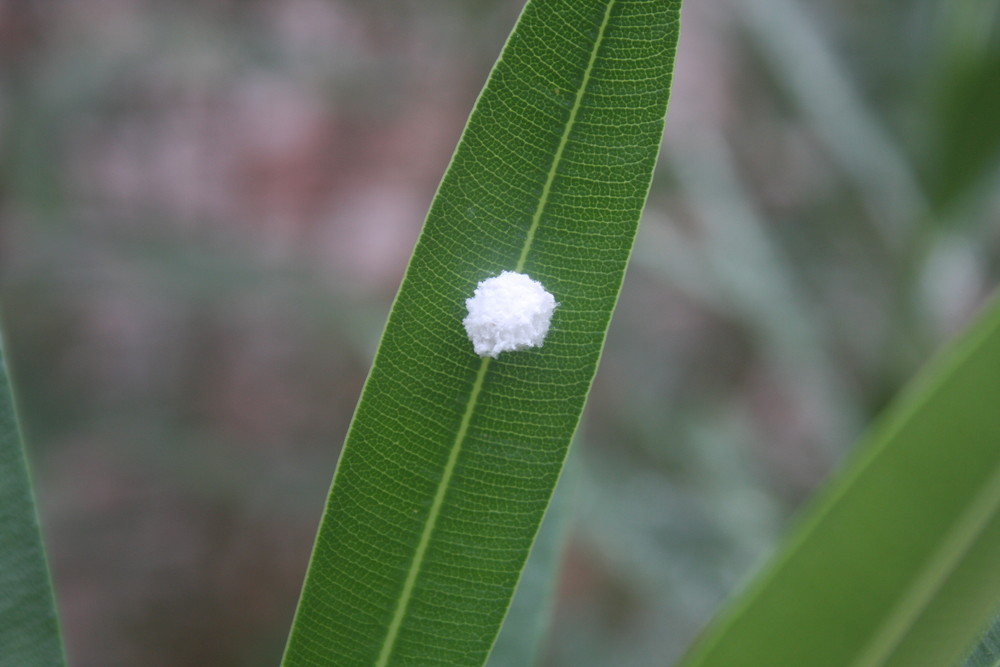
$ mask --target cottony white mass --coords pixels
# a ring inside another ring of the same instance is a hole
[[[524,274],[505,270],[500,275],[481,281],[475,290],[474,296],[466,300],[468,316],[462,321],[477,354],[496,358],[501,352],[512,351],[541,346],[548,332],[553,312],[557,304],[553,296],[537,281]]]

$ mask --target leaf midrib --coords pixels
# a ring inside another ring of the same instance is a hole
[[[483,356],[462,419],[451,448],[419,541],[405,579],[404,584],[376,662],[374,667],[386,667],[391,657],[417,581],[433,533],[472,419],[492,358]],[[611,11],[617,0],[609,0],[593,45],[592,50],[563,132],[553,158],[515,268],[515,272],[522,272],[549,199],[554,181],[591,77],[592,71],[609,22]]]

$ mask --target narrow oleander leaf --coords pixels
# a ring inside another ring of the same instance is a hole
[[[64,664],[59,628],[45,554],[41,537],[28,468],[18,425],[13,396],[5,365],[3,341],[0,334],[0,664],[21,667],[54,667]]]
[[[806,665],[813,667],[935,667],[956,664],[977,638],[1000,602],[1000,379],[1000,300],[993,302],[971,328],[951,349],[937,359],[885,415],[842,472],[833,479],[768,567],[718,619],[682,663],[683,667]]]
[[[679,0],[536,0],[528,3],[478,101],[430,211],[395,302],[339,462],[285,654],[284,665],[481,665],[487,659],[562,466],[596,369],[648,189],[661,138],[679,23]],[[463,328],[467,303],[478,283],[506,271],[522,273],[539,282],[558,304],[541,345],[479,357]]]

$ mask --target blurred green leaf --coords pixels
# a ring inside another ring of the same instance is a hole
[[[496,636],[563,463],[596,368],[643,207],[660,142],[678,30],[680,0],[547,0],[528,3],[476,106],[432,207],[395,303],[339,463],[285,656],[285,665],[482,665]],[[505,270],[524,271],[541,282],[560,302],[545,347],[488,358],[476,357],[463,329],[464,303],[479,281]]]
[[[939,667],[958,661],[994,611],[1000,592],[1000,438],[1000,301],[995,301],[957,344],[934,363],[886,415],[844,471],[837,476],[770,564],[742,596],[725,610],[682,664],[686,667],[778,665]]]
[[[11,388],[6,371],[2,337],[0,337],[0,664],[22,667],[49,667],[64,664],[59,628],[31,485],[27,463],[20,436]]]

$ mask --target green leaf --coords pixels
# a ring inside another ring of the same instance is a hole
[[[647,193],[662,133],[679,22],[679,0],[538,0],[528,3],[478,101],[430,211],[394,305],[337,470],[286,651],[284,665],[478,665],[484,662],[496,635],[560,471],[594,375]],[[505,270],[525,271],[554,294],[559,303],[544,347],[502,354],[496,359],[476,357],[462,327],[465,303],[479,281]]]
[[[887,413],[852,460],[826,489],[779,553],[743,595],[725,610],[682,664],[686,667],[805,665],[812,667],[937,667],[955,664],[977,637],[1000,601],[1000,466],[1000,301],[996,301],[949,352],[937,359]]]
[[[5,366],[2,336],[0,336],[0,664],[22,667],[50,667],[64,664],[61,641],[49,575],[34,502],[28,468],[19,431],[12,392]]]

